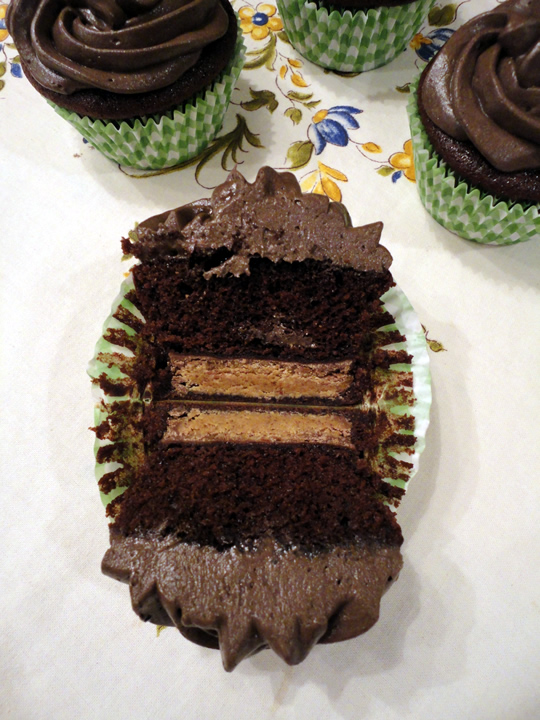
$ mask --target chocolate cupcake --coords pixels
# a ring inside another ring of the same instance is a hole
[[[243,45],[238,29],[237,18],[228,0],[185,0],[140,2],[136,0],[74,3],[45,0],[13,0],[8,10],[6,22],[18,50],[25,75],[37,91],[46,98],[56,111],[78,129],[89,142],[111,159],[123,165],[145,169],[158,169],[175,165],[200,152],[219,131],[235,83],[243,63]]]
[[[338,0],[334,3],[323,0],[276,0],[290,42],[305,57],[316,64],[329,69],[345,72],[358,72],[370,70],[388,63],[406,48],[408,42],[420,28],[435,0]]]
[[[409,105],[409,110],[418,189],[423,203],[439,223],[462,237],[483,243],[510,244],[540,235],[540,68],[538,51],[540,46],[540,0],[509,0],[493,10],[475,17],[458,29],[422,73]]]
[[[344,206],[319,195],[303,195],[294,175],[263,168],[251,185],[236,171],[208,198],[145,220],[123,242],[124,252],[138,259],[107,322],[89,371],[99,392],[96,414],[98,480],[110,520],[110,547],[102,561],[105,574],[129,584],[134,611],[145,621],[174,626],[190,641],[220,650],[227,671],[250,654],[269,647],[289,664],[301,662],[316,643],[336,642],[362,634],[378,620],[380,598],[400,571],[402,535],[393,509],[404,492],[427,424],[429,385],[422,390],[415,370],[426,342],[419,324],[412,344],[402,333],[389,309],[400,311],[390,270],[391,255],[379,242],[382,223],[353,228]]]

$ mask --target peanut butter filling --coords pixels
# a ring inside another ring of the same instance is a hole
[[[332,400],[338,398],[350,388],[354,379],[351,370],[352,360],[329,363],[302,363],[260,359],[234,358],[227,359],[171,353],[170,362],[172,373],[172,396],[178,398],[188,397],[192,395],[207,396],[217,395],[229,397],[255,398],[265,400],[312,398]]]
[[[196,442],[200,443],[217,442],[244,443],[304,443],[327,444],[350,448],[354,448],[352,440],[352,426],[348,416],[331,412],[307,412],[260,409],[253,410],[241,409],[210,409],[181,405],[169,411],[166,430],[161,442],[168,444],[183,442]]]

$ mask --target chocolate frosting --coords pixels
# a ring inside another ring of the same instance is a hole
[[[218,0],[87,0],[80,2],[49,0],[11,0],[6,19],[8,28],[27,69],[38,84],[54,92],[67,95],[83,89],[99,89],[122,94],[149,92],[169,86],[197,62],[203,49],[226,33],[228,25],[227,14]]]
[[[403,566],[399,547],[375,544],[338,548],[312,555],[285,549],[273,540],[265,539],[248,551],[234,548],[222,553],[212,547],[181,543],[174,539],[155,536],[123,537],[111,529],[111,547],[103,558],[102,569],[105,574],[129,584],[134,611],[143,619],[162,625],[174,625],[187,638],[203,646],[220,648],[225,669],[231,670],[244,658],[268,646],[289,664],[296,664],[302,661],[316,642],[331,643],[354,637],[368,630],[378,620],[380,599]]]
[[[353,228],[345,206],[319,194],[303,194],[295,176],[288,172],[279,173],[268,167],[262,167],[252,185],[235,169],[223,184],[215,189],[210,199],[195,202],[150,218],[140,224],[127,245],[128,250],[144,261],[165,254],[188,257],[197,251],[209,253],[224,248],[230,256],[220,264],[208,271],[207,276],[249,273],[249,259],[255,256],[270,259],[273,263],[282,260],[290,263],[307,259],[328,260],[342,267],[350,267],[362,271],[382,272],[388,269],[392,259],[388,250],[379,244],[382,222]]]
[[[491,165],[504,173],[540,168],[540,0],[509,0],[491,11],[475,17],[456,31],[435,58],[426,71],[422,97],[427,115],[443,131],[457,140],[469,140]]]

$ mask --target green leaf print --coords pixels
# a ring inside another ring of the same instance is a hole
[[[411,92],[410,88],[411,84],[412,83],[408,82],[403,85],[399,86],[396,86],[396,90],[401,93],[406,94],[407,94]]]
[[[290,118],[292,122],[296,125],[300,123],[302,119],[302,111],[297,108],[292,107],[287,109],[284,113],[286,117]]]
[[[200,174],[205,165],[213,158],[221,153],[222,154],[221,165],[224,170],[229,170],[226,163],[230,157],[234,163],[238,163],[238,152],[246,152],[243,147],[243,140],[247,141],[252,147],[264,147],[256,134],[251,132],[248,127],[245,118],[237,113],[236,118],[236,125],[234,129],[222,136],[218,137],[200,153],[195,157],[188,160],[174,167],[174,170],[179,170],[196,164],[195,177],[198,183]]]
[[[428,14],[428,20],[429,24],[438,27],[444,27],[454,22],[457,14],[457,5],[453,3],[440,7],[436,4]]]
[[[287,152],[286,159],[290,162],[289,169],[295,170],[306,166],[310,161],[313,151],[313,144],[309,141],[299,141],[292,143]]]
[[[302,102],[302,103],[308,101],[313,97],[313,93],[304,93],[297,91],[289,91],[286,96],[293,101]]]
[[[278,39],[281,41],[290,45],[291,44],[289,39],[286,33],[283,30],[276,33]]]
[[[244,70],[256,69],[265,66],[269,70],[273,71],[276,54],[276,40],[274,34],[271,33],[267,44],[260,50],[254,50],[246,53],[246,57],[252,56],[254,58],[245,62],[244,66]]]
[[[267,90],[258,91],[250,87],[250,92],[252,99],[248,101],[241,102],[241,107],[245,110],[252,112],[266,106],[269,112],[273,113],[279,104],[274,93]]]

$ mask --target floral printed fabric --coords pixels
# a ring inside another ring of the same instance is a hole
[[[5,83],[3,77],[8,70],[12,77],[21,78],[22,74],[19,58],[14,45],[10,41],[10,37],[6,25],[5,18],[8,4],[0,3],[0,90],[4,89]]]
[[[213,186],[223,179],[211,180],[220,166],[223,174],[235,164],[267,163],[278,169],[287,169],[297,174],[304,191],[324,194],[334,201],[344,200],[362,174],[363,188],[389,184],[397,188],[416,182],[411,143],[406,122],[395,123],[390,132],[378,124],[380,110],[373,98],[359,90],[372,73],[334,73],[314,66],[291,46],[276,4],[243,1],[233,3],[238,13],[240,29],[247,46],[246,61],[221,133],[202,153],[177,167],[179,171],[193,171],[197,182],[206,187]],[[456,4],[442,7],[435,6],[420,29],[414,34],[405,51],[394,63],[402,68],[396,79],[387,89],[393,107],[405,107],[411,81],[454,31],[459,22]]]
[[[410,83],[465,18],[460,15],[471,1],[467,0],[458,8],[457,4],[435,5],[400,57],[385,68],[367,73],[333,73],[313,65],[291,46],[276,4],[244,0],[232,0],[239,17],[239,30],[247,46],[246,61],[220,133],[210,144],[195,156],[166,171],[192,173],[197,184],[209,187],[218,184],[234,164],[269,165],[296,173],[304,190],[326,195],[334,201],[347,200],[347,194],[361,186],[364,192],[398,192],[404,185],[416,183],[412,150],[404,109],[410,88]],[[11,91],[6,85],[15,83],[22,75],[16,50],[10,40],[4,21],[7,5],[3,2],[0,6],[0,49],[4,56],[0,66],[0,90]],[[389,123],[385,113],[380,123],[383,106],[367,88],[371,83],[384,89],[388,111],[396,120]],[[145,173],[121,167],[123,172],[143,177],[165,171]],[[403,116],[398,120],[397,108],[403,108]]]
[[[283,29],[283,24],[280,18],[276,16],[276,7],[265,3],[261,3],[254,8],[250,6],[243,6],[238,12],[241,21],[240,25],[243,32],[250,35],[253,40],[262,40],[266,38],[271,31],[275,32]]]

